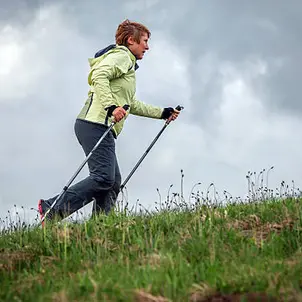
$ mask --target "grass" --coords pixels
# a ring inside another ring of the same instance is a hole
[[[170,207],[171,203],[157,212],[133,214],[125,209],[107,216],[103,215],[89,219],[81,223],[65,223],[48,225],[43,229],[26,225],[13,229],[4,229],[0,238],[0,301],[193,301],[302,301],[302,199],[289,197],[280,199],[266,199],[261,202],[229,203],[224,206],[210,206],[200,202],[191,207],[183,201],[175,207]]]

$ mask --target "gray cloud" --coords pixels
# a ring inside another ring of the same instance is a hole
[[[301,77],[301,49],[298,32],[301,27],[301,5],[298,0],[287,4],[281,1],[251,2],[186,1],[177,5],[171,1],[117,1],[102,3],[98,1],[11,1],[2,6],[1,14],[0,55],[0,94],[1,126],[0,189],[1,218],[13,204],[35,207],[37,199],[58,193],[83,159],[83,153],[73,133],[73,122],[87,95],[88,58],[101,48],[114,41],[114,34],[118,23],[127,18],[145,23],[152,31],[150,50],[137,73],[137,94],[143,101],[157,105],[166,106],[182,104],[186,107],[179,120],[168,128],[128,184],[129,200],[133,205],[138,197],[146,206],[153,205],[158,198],[156,187],[165,193],[172,182],[177,192],[180,184],[180,168],[184,169],[187,196],[194,183],[201,181],[203,190],[213,181],[221,191],[225,189],[237,195],[246,193],[245,173],[249,170],[259,170],[275,165],[277,171],[271,175],[271,184],[302,177],[299,167],[302,163],[302,158],[298,149],[288,149],[294,140],[299,145],[302,141],[295,133],[301,125],[298,81]],[[133,117],[128,120],[123,133],[117,142],[117,150],[123,177],[127,175],[163,125],[161,121]],[[86,167],[78,177],[88,174]]]
[[[218,97],[213,95],[213,91],[219,92],[221,88],[221,77],[219,69],[219,62],[231,62],[241,68],[241,63],[255,59],[260,59],[268,64],[268,77],[254,80],[252,84],[270,94],[270,98],[264,99],[271,110],[281,110],[294,114],[301,113],[300,91],[298,81],[301,76],[302,64],[300,59],[301,49],[300,33],[301,25],[301,4],[298,0],[287,3],[283,1],[266,1],[262,2],[234,1],[229,2],[213,1],[188,1],[174,5],[174,1],[166,1],[164,6],[159,2],[150,9],[149,13],[153,28],[160,29],[171,35],[175,46],[180,48],[183,53],[188,53],[190,60],[190,78],[192,89],[192,99],[196,105],[202,101],[203,106],[207,108],[204,118],[209,115],[209,111],[213,111],[219,102]],[[207,55],[214,55],[218,61],[218,65],[212,67],[211,81],[204,84],[203,75],[203,66],[196,63]],[[144,8],[138,11],[144,13]]]
[[[0,24],[4,25],[8,23],[13,24],[26,25],[31,22],[32,18],[34,14],[34,10],[41,4],[41,1],[37,0],[13,0],[15,1],[10,1],[2,4],[1,6],[0,13],[0,20],[1,20]]]
[[[302,64],[300,59],[301,49],[300,33],[301,25],[301,12],[302,4],[298,1],[287,3],[283,1],[250,2],[246,1],[216,2],[202,2],[192,1],[187,3],[182,15],[176,19],[172,18],[168,28],[174,39],[179,41],[180,47],[185,44],[184,50],[188,50],[191,55],[191,77],[193,93],[192,98],[196,101],[202,97],[207,108],[214,110],[216,103],[209,98],[209,94],[214,89],[219,91],[221,78],[218,69],[214,70],[210,85],[203,92],[202,66],[196,66],[196,60],[207,53],[215,54],[220,62],[230,62],[237,64],[255,58],[259,58],[268,64],[268,77],[259,79],[254,79],[253,84],[264,89],[270,94],[270,98],[264,99],[271,110],[282,110],[292,114],[301,113],[300,94],[298,80],[301,76]]]

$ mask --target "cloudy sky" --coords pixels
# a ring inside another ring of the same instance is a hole
[[[294,180],[297,186],[301,186],[302,170],[302,134],[302,104],[300,94],[302,71],[302,50],[301,46],[302,8],[301,1],[244,1],[240,0],[220,1],[172,1],[143,0],[129,1],[64,0],[56,1],[14,0],[2,2],[0,12],[0,152],[0,218],[4,218],[15,204],[19,207],[24,206],[28,218],[37,214],[29,208],[36,207],[38,198],[47,198],[60,192],[84,158],[82,150],[76,140],[73,130],[74,121],[87,96],[88,58],[93,56],[96,51],[114,42],[114,35],[118,24],[127,18],[144,23],[151,31],[150,50],[139,63],[140,68],[137,72],[137,96],[144,102],[165,107],[183,105],[185,109],[177,120],[169,126],[128,183],[128,201],[132,206],[138,198],[145,207],[150,208],[159,198],[156,187],[164,197],[169,187],[173,183],[173,192],[180,192],[180,170],[184,169],[184,184],[186,197],[196,182],[201,182],[198,190],[205,191],[212,181],[220,193],[226,190],[234,196],[244,196],[247,192],[247,171],[259,171],[275,166],[269,177],[269,185],[273,190],[283,181],[290,183]],[[132,116],[128,119],[124,129],[117,142],[117,150],[122,176],[126,177],[163,125],[163,121]],[[85,177],[88,172],[86,166],[75,181]],[[83,209],[89,214],[91,204]]]

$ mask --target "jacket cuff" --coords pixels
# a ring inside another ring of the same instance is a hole
[[[111,117],[113,112],[118,106],[114,105],[112,105],[110,106],[105,108],[106,111],[107,109],[107,116]]]

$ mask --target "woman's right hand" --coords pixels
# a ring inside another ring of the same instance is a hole
[[[117,107],[113,112],[112,114],[114,117],[115,122],[119,122],[126,114],[126,110],[122,107]]]

